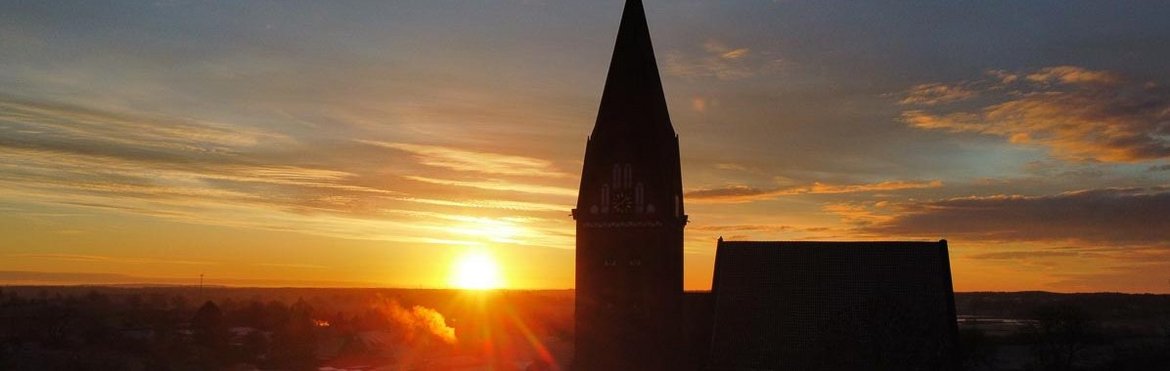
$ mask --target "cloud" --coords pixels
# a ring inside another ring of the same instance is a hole
[[[425,183],[490,190],[528,193],[561,196],[577,196],[578,192],[576,189],[550,186],[546,186],[504,181],[465,181],[416,176],[406,176],[403,178]]]
[[[234,125],[40,102],[30,102],[0,97],[0,189],[0,201],[19,205],[17,215],[39,208],[32,205],[63,205],[82,213],[128,213],[187,223],[312,234],[322,236],[422,244],[454,245],[483,243],[474,237],[428,238],[451,222],[435,215],[446,213],[479,215],[503,212],[566,213],[572,206],[437,191],[432,187],[398,180],[405,176],[396,173],[392,158],[371,167],[361,160],[385,153],[383,149],[351,145],[340,150]],[[424,161],[441,165],[440,172],[481,164],[491,172],[563,178],[546,160],[407,145],[399,147],[415,150]],[[508,180],[456,181],[418,175],[413,180],[464,187],[570,197],[571,189],[537,185],[515,185]],[[569,247],[571,242],[546,230],[516,244]],[[27,259],[98,261],[101,257],[63,254],[24,255]],[[394,213],[401,208],[435,212],[409,214]],[[546,222],[548,228],[564,226]],[[464,157],[479,157],[479,162]]]
[[[959,133],[973,133],[1003,137],[1013,144],[1045,147],[1055,157],[1066,161],[1087,162],[1138,162],[1170,157],[1170,90],[1153,83],[1139,84],[1126,83],[1114,73],[1106,71],[1092,71],[1070,66],[1045,68],[1027,75],[1026,82],[1005,90],[1002,82],[1017,80],[1001,71],[996,81],[971,84],[981,86],[993,86],[977,92],[990,100],[976,110],[947,110],[929,111],[921,109],[905,110],[901,116],[902,121],[914,128]],[[912,89],[901,102],[925,106],[943,102]],[[939,91],[937,97],[947,96],[945,92]]]
[[[256,265],[270,267],[290,269],[325,269],[330,268],[322,265],[312,264],[290,263],[260,263]]]
[[[403,143],[394,143],[363,140],[357,142],[404,151],[413,154],[420,163],[429,166],[451,169],[452,170],[504,175],[561,178],[572,176],[555,168],[549,160],[537,158],[467,150],[449,147]]]
[[[719,163],[715,165],[715,169],[725,170],[729,170],[742,171],[747,172],[749,169],[745,166],[740,164],[732,163]]]
[[[256,129],[215,122],[96,110],[80,106],[22,100],[12,97],[0,96],[0,122],[7,124],[4,128],[19,136],[9,139],[19,139],[35,135],[41,144],[59,144],[65,140],[86,141],[78,144],[92,144],[96,142],[136,147],[135,153],[157,153],[165,151],[181,152],[190,155],[214,153],[230,153],[239,148],[264,143],[283,143],[292,140],[286,136]]]
[[[893,191],[912,189],[937,188],[943,185],[938,179],[929,181],[888,181],[876,183],[844,185],[825,184],[817,182],[809,185],[790,187],[764,189],[743,185],[731,185],[720,188],[700,189],[686,192],[685,196],[688,201],[702,203],[742,203],[769,200],[784,196],[803,194],[832,194]]]
[[[9,184],[12,189],[21,189],[68,201],[72,195],[103,196],[113,198],[171,199],[215,200],[264,205],[277,208],[327,207],[339,212],[356,211],[339,201],[364,196],[397,195],[396,191],[355,184],[356,174],[334,170],[275,164],[230,164],[231,159],[213,158],[200,162],[165,160],[155,157],[116,157],[68,152],[64,150],[30,149],[8,146],[0,139],[0,159],[6,160],[0,171],[8,176],[0,182]]]
[[[206,261],[196,261],[169,259],[132,258],[77,254],[55,253],[24,253],[20,254],[6,254],[7,257],[15,259],[41,259],[78,262],[88,262],[104,264],[115,263],[140,264],[167,264],[190,265],[211,265],[217,263]]]
[[[819,183],[815,183],[811,186],[807,187],[807,193],[818,194],[827,194],[850,193],[864,192],[889,191],[911,189],[936,188],[942,187],[943,183],[939,180],[934,180],[930,181],[889,181],[877,183],[850,185],[832,185]]]
[[[833,227],[819,226],[803,226],[763,222],[752,224],[708,224],[693,223],[687,227],[692,237],[701,236],[708,238],[720,236],[727,240],[807,240],[847,238],[847,235],[839,235],[840,232],[848,233],[848,229],[838,229]],[[702,239],[704,244],[709,243],[708,239]]]
[[[0,283],[23,285],[83,285],[106,284],[136,285],[147,284],[167,284],[188,286],[199,283],[198,276],[173,277],[139,276],[120,274],[72,272],[7,271],[0,271]],[[232,285],[244,287],[383,287],[385,283],[369,282],[321,280],[265,279],[245,279],[225,277],[208,278],[208,285]]]
[[[689,78],[707,78],[711,77],[721,80],[736,80],[750,77],[782,68],[787,62],[781,59],[757,55],[748,48],[737,48],[729,47],[718,41],[710,40],[701,45],[703,51],[695,52],[669,51],[665,56],[665,73],[674,76]]]
[[[688,230],[699,231],[728,232],[772,232],[770,233],[791,231],[796,229],[796,227],[785,225],[763,224],[747,224],[745,225],[702,225],[688,226]]]
[[[1078,257],[1085,257],[1092,254],[1079,251],[1043,250],[1014,250],[1010,251],[1005,251],[993,252],[971,255],[970,258],[988,260],[1029,260],[1039,258],[1055,258]]]
[[[688,201],[695,201],[699,202],[710,201],[722,201],[730,203],[741,202],[747,202],[770,199],[788,194],[779,189],[765,189],[757,188],[745,185],[729,185],[721,188],[712,188],[692,190],[685,193],[685,199]]]
[[[822,209],[826,212],[839,216],[844,222],[858,226],[864,226],[888,221],[892,217],[886,208],[889,202],[883,202],[865,201],[863,202],[850,202],[830,203],[823,206]]]
[[[1002,195],[965,197],[933,201],[911,201],[887,206],[892,213],[883,220],[859,227],[862,232],[887,236],[923,236],[988,241],[1068,241],[1097,244],[1157,245],[1170,248],[1170,219],[1164,216],[1170,208],[1170,186],[1157,186],[1144,188],[1107,188],[1075,191],[1043,196]]]
[[[985,72],[985,74],[994,78],[995,82],[1002,84],[1011,84],[1019,79],[1019,75],[1014,73],[1009,72],[1004,70],[989,70]]]
[[[1022,170],[1026,173],[1033,176],[1041,177],[1084,180],[1099,179],[1104,177],[1108,174],[1106,167],[1108,166],[1096,163],[1067,163],[1055,160],[1038,160],[1031,161],[1023,165]]]
[[[729,60],[733,60],[740,59],[748,55],[750,49],[746,48],[740,48],[736,49],[730,50],[720,53],[720,58]]]
[[[977,95],[977,93],[961,86],[957,85],[949,85],[938,83],[930,83],[913,86],[899,103],[903,105],[933,105],[942,104],[969,99]]]
[[[357,174],[328,168],[303,166],[285,161],[266,159],[262,152],[269,146],[296,146],[297,142],[282,135],[219,123],[98,110],[84,107],[41,102],[32,102],[0,97],[0,172],[5,175],[0,181],[13,193],[55,203],[121,206],[128,199],[152,200],[178,204],[214,201],[259,205],[280,208],[314,207],[321,199],[363,195],[391,195],[395,192],[356,183]]]
[[[688,226],[692,236],[697,235],[705,236],[708,238],[718,235],[722,238],[729,240],[793,239],[792,234],[800,232],[797,228],[789,225],[769,224],[743,224],[739,225],[692,225]],[[709,240],[704,239],[704,243],[709,243]]]
[[[1054,67],[1048,67],[1027,75],[1026,79],[1033,82],[1044,83],[1085,84],[1112,84],[1121,81],[1120,77],[1111,72],[1105,71],[1095,71],[1073,66],[1058,66]]]
[[[571,210],[572,206],[546,203],[518,201],[481,199],[473,200],[454,200],[408,197],[399,198],[399,200],[424,204],[465,208],[479,208],[496,209],[520,211],[566,211]]]

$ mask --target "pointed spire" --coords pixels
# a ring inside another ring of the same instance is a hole
[[[682,202],[681,167],[677,135],[672,127],[642,4],[640,0],[627,0],[619,28],[595,126],[586,147],[578,204],[579,212],[609,204],[601,190],[614,185],[619,165],[627,177],[634,177],[644,190],[643,202],[659,211],[652,216],[686,223]]]
[[[627,0],[620,25],[595,127],[591,136],[595,139],[614,135],[625,138],[674,137],[674,132],[669,117],[644,10],[640,0]]]

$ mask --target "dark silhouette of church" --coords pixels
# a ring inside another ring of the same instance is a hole
[[[574,370],[946,370],[955,368],[957,328],[946,242],[756,242],[719,240],[711,293],[683,293],[683,230],[688,221],[684,206],[678,138],[671,124],[641,0],[626,1],[595,126],[587,142],[578,200],[572,214],[576,222],[576,330]]]

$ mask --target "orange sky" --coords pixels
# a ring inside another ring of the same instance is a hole
[[[244,285],[449,287],[456,261],[470,252],[494,255],[508,288],[569,288],[573,281],[573,205],[586,137],[593,123],[621,9],[618,2],[428,2],[290,4],[173,2],[145,4],[0,4],[0,279],[0,283],[185,283]],[[1013,290],[1170,292],[1170,89],[1170,74],[1159,61],[1170,60],[1164,4],[1143,4],[1144,11],[1101,3],[1078,7],[1057,3],[929,5],[774,2],[647,2],[648,17],[674,125],[680,136],[690,221],[686,231],[686,288],[709,288],[716,238],[784,240],[949,239],[956,291]]]

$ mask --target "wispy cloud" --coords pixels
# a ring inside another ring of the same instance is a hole
[[[315,264],[291,263],[258,263],[259,266],[271,267],[280,268],[303,269],[326,269],[329,267]]]
[[[1088,257],[1099,254],[1088,253],[1080,251],[1054,250],[1044,250],[1020,250],[1002,251],[982,253],[969,256],[974,259],[995,260],[1030,260],[1040,258],[1046,258],[1057,257],[1061,258],[1070,257]]]
[[[737,224],[735,225],[702,225],[688,226],[688,230],[727,232],[742,232],[746,231],[761,232],[781,232],[793,230],[797,228],[789,225],[757,224]]]
[[[1081,84],[1113,84],[1118,82],[1122,79],[1116,74],[1108,71],[1102,71],[1090,70],[1075,66],[1057,66],[1044,68],[1025,76],[1028,81],[1042,83]]]
[[[859,228],[862,232],[890,236],[924,236],[989,241],[1018,241],[1077,242],[1117,246],[1153,244],[1170,248],[1170,219],[1162,217],[1170,207],[1170,186],[1141,188],[1108,188],[1074,191],[1042,196],[1005,195],[977,196],[930,201],[909,201],[887,205],[884,219]],[[866,208],[864,212],[877,212],[872,208]]]
[[[217,264],[216,262],[169,259],[159,259],[132,257],[116,257],[96,255],[70,254],[64,253],[24,253],[20,254],[8,254],[4,256],[14,259],[40,259],[79,262],[108,263],[145,264],[165,264],[188,265],[208,265]]]
[[[555,204],[535,202],[502,200],[481,199],[471,200],[453,200],[426,198],[409,197],[397,198],[404,201],[425,204],[466,208],[482,208],[521,211],[566,212],[571,210],[572,206],[567,204]]]
[[[147,284],[165,284],[191,286],[199,283],[199,277],[151,276],[140,276],[121,274],[76,272],[5,271],[0,271],[0,282],[7,284],[48,284],[52,285],[71,284],[117,284],[124,285]],[[235,285],[247,287],[383,287],[384,283],[354,281],[320,280],[268,279],[216,277],[208,280],[207,284],[218,285]]]
[[[577,196],[577,189],[549,186],[544,186],[514,182],[498,181],[465,181],[445,179],[441,179],[419,176],[405,176],[406,179],[432,184],[474,188],[487,190],[528,193],[561,196]]]
[[[1170,90],[1156,83],[1128,83],[1110,71],[1096,71],[1070,66],[1049,67],[1027,74],[1023,83],[1007,88],[1002,84],[1018,81],[1013,75],[1001,72],[995,76],[995,89],[987,88],[980,93],[995,101],[973,111],[911,109],[902,113],[902,121],[915,128],[960,133],[974,133],[1004,137],[1014,144],[1041,146],[1049,149],[1052,155],[1063,160],[1086,162],[1136,162],[1170,157]],[[935,95],[924,95],[918,87],[911,90],[901,103],[929,106],[952,94],[938,84],[927,84],[927,90],[940,89]]]
[[[827,184],[817,182],[809,185],[777,188],[758,188],[745,185],[731,185],[719,188],[701,189],[689,191],[685,195],[688,201],[700,203],[742,203],[769,200],[784,196],[807,194],[835,194],[892,191],[943,187],[943,183],[937,179],[929,181],[890,181],[862,184]]]
[[[932,180],[930,181],[888,181],[876,183],[849,185],[836,185],[816,183],[806,188],[808,193],[819,194],[829,194],[848,193],[867,192],[888,191],[912,189],[937,188],[944,186],[941,180]]]
[[[721,42],[714,40],[710,40],[701,45],[701,51],[693,52],[673,51],[666,53],[665,66],[665,72],[670,75],[688,78],[697,78],[712,77],[722,80],[736,80],[750,77],[763,73],[779,70],[787,62],[778,58],[771,58],[753,53],[751,49],[744,47],[730,47]]]
[[[854,201],[850,202],[843,202],[829,203],[822,206],[823,211],[836,215],[842,219],[845,223],[856,226],[863,226],[881,223],[889,220],[893,217],[889,208],[889,203],[885,201]]]
[[[321,156],[285,156],[281,152],[329,153],[285,137],[228,125],[106,111],[67,105],[0,99],[0,182],[0,200],[68,206],[101,211],[135,214],[196,224],[303,233],[342,238],[452,245],[475,243],[475,238],[419,237],[432,236],[450,221],[426,213],[386,215],[396,208],[430,209],[448,213],[507,211],[531,213],[567,212],[570,207],[507,197],[513,193],[568,197],[576,193],[572,189],[500,180],[451,180],[428,176],[385,173],[375,167],[354,166],[344,158]],[[461,172],[474,168],[482,174],[543,179],[567,178],[546,160],[427,146],[392,144],[395,148],[417,154],[419,162],[445,172]],[[423,183],[499,191],[501,197],[485,197],[458,192],[443,192],[397,180],[403,178]],[[385,150],[361,146],[342,153],[359,158],[373,157]],[[95,256],[57,254],[25,257],[32,259],[103,259]],[[562,238],[536,235],[537,240],[516,242],[559,246]]]
[[[950,85],[937,83],[915,85],[906,93],[904,98],[899,103],[905,105],[915,104],[922,105],[934,105],[947,103],[969,99],[976,96],[977,93],[960,85]]]
[[[10,97],[0,96],[0,120],[12,134],[22,134],[18,138],[34,134],[45,144],[70,140],[86,140],[86,144],[106,143],[137,148],[141,154],[148,150],[195,154],[232,152],[241,147],[253,146],[262,143],[285,143],[292,140],[286,136],[256,129],[214,122],[97,110],[80,106],[23,100]]]
[[[405,151],[414,155],[421,164],[460,171],[505,175],[562,178],[571,176],[555,168],[552,162],[544,159],[522,156],[468,150],[450,147],[404,143],[397,143],[363,140],[357,140],[362,143]]]
[[[729,240],[800,240],[823,239],[834,239],[847,238],[848,230],[828,226],[808,225],[798,225],[783,223],[769,223],[765,221],[760,223],[744,224],[709,224],[695,223],[688,225],[689,235],[696,236],[712,237],[717,235]]]
[[[1170,171],[1170,164],[1165,164],[1163,165],[1157,165],[1151,166],[1146,170],[1149,171],[1153,172],[1160,171]]]
[[[740,164],[732,163],[719,163],[715,165],[715,169],[725,170],[729,170],[742,171],[746,172],[750,170],[745,166]]]

